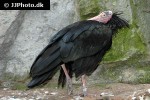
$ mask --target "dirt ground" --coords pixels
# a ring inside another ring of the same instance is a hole
[[[82,89],[81,88],[79,85],[75,86],[74,84],[74,95],[70,96],[67,95],[65,87],[64,89],[63,89],[55,87],[51,88],[39,88],[27,90],[14,90],[6,88],[1,88],[0,91],[0,100],[150,100],[150,84],[141,84],[135,85],[119,83],[115,83],[111,84],[103,84],[89,85],[88,88],[88,96],[86,97],[82,97],[78,95],[80,94]]]

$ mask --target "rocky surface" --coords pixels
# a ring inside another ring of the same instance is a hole
[[[150,21],[149,19],[150,15],[149,7],[150,1],[146,0],[145,2],[136,0],[112,0],[111,2],[108,0],[63,0],[51,0],[51,10],[43,11],[34,11],[36,10],[30,11],[0,11],[0,72],[0,86],[7,87],[11,87],[20,80],[23,84],[27,82],[26,78],[28,75],[30,67],[35,58],[39,53],[47,44],[52,36],[64,27],[76,21],[86,19],[95,15],[104,10],[122,11],[125,13],[121,16],[129,20],[130,25],[130,29],[125,29],[120,31],[114,38],[112,49],[108,52],[104,58],[104,61],[96,72],[91,76],[91,80],[95,78],[99,80],[103,83],[109,82],[113,82],[140,83],[149,83],[150,81],[149,70],[150,72],[150,58],[148,54],[150,53],[150,44],[149,42],[150,38],[150,34],[149,36],[150,31],[149,27]],[[20,85],[15,85],[16,89],[20,87]]]
[[[150,20],[147,19],[150,17],[150,8],[149,4],[150,6],[150,2],[149,0],[145,0],[145,2],[134,0],[130,0],[131,5],[132,9],[133,15],[134,20],[137,22],[137,28],[138,26],[142,33],[141,35],[145,38],[143,40],[147,45],[147,49],[149,54],[150,54],[149,50],[150,52],[150,38],[149,40],[150,36],[149,34],[150,32],[149,26],[150,24]]]
[[[66,88],[62,89],[56,87],[46,88],[41,88],[29,90],[14,90],[7,88],[1,88],[0,91],[0,100],[150,100],[150,88],[149,90],[150,85],[148,84],[131,85],[127,84],[118,83],[114,83],[112,84],[101,84],[89,85],[88,88],[88,96],[84,97],[80,96],[81,90],[82,89],[78,86],[75,86],[74,90],[74,94],[72,96],[68,96],[66,92]]]
[[[51,10],[39,11],[2,11],[0,12],[1,14],[0,18],[1,22],[0,31],[1,29],[0,38],[0,48],[1,46],[0,53],[0,74],[3,75],[2,79],[0,80],[10,80],[18,78],[21,76],[21,78],[25,77],[28,75],[29,69],[33,61],[40,51],[47,45],[50,40],[51,37],[62,28],[78,20],[78,17],[77,12],[75,6],[75,0],[51,0]]]

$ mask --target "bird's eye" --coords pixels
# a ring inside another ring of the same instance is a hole
[[[105,17],[106,15],[107,14],[102,15]]]

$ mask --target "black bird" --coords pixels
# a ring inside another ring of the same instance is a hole
[[[76,78],[81,77],[83,85],[83,93],[85,96],[87,91],[85,78],[86,74],[88,76],[92,74],[97,68],[99,63],[102,59],[105,54],[110,48],[112,44],[112,36],[116,33],[118,29],[120,29],[124,27],[129,27],[129,26],[128,22],[124,19],[119,17],[120,13],[112,13],[112,11],[105,11],[90,19],[77,22],[74,23],[66,27],[61,30],[52,38],[50,42],[42,51],[37,57],[34,62],[30,70],[30,75],[32,78],[28,85],[29,89],[39,85],[46,83],[50,80],[52,79],[52,78],[59,69],[60,71],[60,75],[58,81],[58,85],[64,86],[67,81],[68,93],[69,95],[73,93],[71,78],[72,78],[74,73]]]

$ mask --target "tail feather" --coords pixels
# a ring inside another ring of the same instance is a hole
[[[30,70],[30,76],[32,77],[39,76],[49,71],[54,67],[56,66],[52,64],[54,64],[53,62],[58,59],[58,58],[60,55],[59,48],[60,48],[58,44],[49,44],[38,56],[34,62]]]
[[[51,71],[51,69],[52,69],[57,66],[56,65],[56,64],[61,62],[58,60],[59,54],[59,53],[60,52],[56,52],[56,53],[50,56],[43,60],[39,63],[35,64],[34,69],[33,67],[31,71],[32,77],[39,76],[47,72]]]
[[[56,45],[52,45],[45,48],[36,59],[34,63],[31,68],[30,73],[31,78],[32,76],[32,80],[29,82],[28,87],[31,88],[33,87],[44,83],[51,79],[60,68],[60,64],[62,63],[60,56],[59,47],[59,45],[55,44]]]
[[[61,67],[57,67],[51,70],[53,71],[49,72],[48,72],[40,76],[36,77],[35,77],[29,82],[27,86],[29,87],[27,88],[32,88],[39,85],[44,84],[46,84],[49,80],[53,79],[52,78],[60,68]]]

